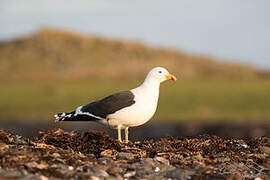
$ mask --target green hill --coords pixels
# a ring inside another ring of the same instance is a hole
[[[146,72],[151,68],[155,66],[162,66],[167,67],[170,71],[187,78],[192,77],[214,77],[239,78],[249,78],[257,75],[256,70],[249,66],[235,64],[215,61],[208,57],[196,56],[189,55],[178,51],[164,48],[155,48],[146,46],[138,42],[125,42],[117,40],[111,40],[92,36],[88,36],[74,33],[51,29],[43,29],[35,34],[16,40],[0,43],[0,81],[28,81],[51,80],[98,79],[119,79],[144,77]]]

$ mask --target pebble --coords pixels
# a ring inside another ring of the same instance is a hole
[[[58,153],[54,153],[51,155],[55,158],[60,158],[62,156]]]
[[[133,160],[134,159],[134,155],[131,153],[123,152],[119,152],[117,156],[117,159],[122,160]]]
[[[102,151],[100,154],[100,156],[105,157],[112,157],[112,159],[115,155],[114,156],[115,152],[115,151],[109,149]]]
[[[106,171],[111,175],[118,176],[116,175],[120,174],[120,168],[116,166],[111,168],[110,168]]]
[[[174,169],[176,170],[168,171],[167,173],[167,177],[170,178],[175,179],[173,178],[180,179],[191,179],[191,176],[195,174],[195,171],[180,169]]]
[[[40,180],[48,180],[48,178],[42,175],[40,176]]]
[[[35,175],[31,174],[30,175],[24,176],[25,177],[18,179],[21,180],[48,180],[50,179],[42,175],[36,174]]]
[[[107,177],[106,180],[119,180],[124,179],[120,177],[116,177],[110,176],[111,177]]]
[[[270,154],[270,147],[266,146],[261,146],[260,149],[263,153],[268,154]]]
[[[220,163],[226,162],[230,162],[232,160],[230,158],[226,157],[220,157],[216,158],[218,162],[222,162]]]
[[[136,175],[136,171],[131,171],[127,172],[125,175],[124,173],[124,177],[128,178],[129,177],[135,176]]]
[[[169,165],[170,163],[168,162],[170,161],[162,157],[158,156],[154,158],[156,160],[161,163],[166,164],[164,165]]]
[[[91,172],[97,176],[100,177],[104,177],[104,178],[109,176],[109,174],[104,170],[100,167],[94,166],[95,167],[90,167],[89,171],[90,169],[90,173]]]
[[[194,158],[200,161],[202,161],[204,159],[201,154],[197,154],[199,155],[194,156]]]
[[[95,176],[91,176],[90,179],[93,180],[101,180],[101,178]]]
[[[75,172],[76,171],[70,170],[69,171],[68,167],[61,164],[60,164],[56,167],[51,166],[50,170],[53,171],[54,175],[60,178],[70,178],[74,176]]]
[[[158,168],[157,166],[154,171],[157,172],[161,171],[160,170],[159,166]]]
[[[67,168],[70,170],[74,170],[74,167],[70,166]]]
[[[154,161],[152,159],[148,158],[143,160],[142,160],[136,163],[133,164],[135,165],[134,169],[136,169],[136,176],[140,177],[144,177],[154,173]]]
[[[104,165],[114,164],[114,160],[112,158],[108,157],[103,157],[98,159],[98,163]]]
[[[4,171],[0,173],[0,179],[16,179],[22,177],[22,174],[19,170],[15,169],[10,169],[5,171]]]

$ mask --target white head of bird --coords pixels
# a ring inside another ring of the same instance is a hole
[[[162,67],[156,67],[152,69],[151,69],[146,78],[144,82],[145,83],[157,83],[159,84],[167,80],[168,80],[176,81],[177,80],[175,76],[169,73],[168,70]]]

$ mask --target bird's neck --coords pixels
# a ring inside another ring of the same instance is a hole
[[[160,83],[161,82],[150,80],[152,79],[146,78],[144,82],[142,83],[141,87],[143,87],[145,89],[155,89],[159,91]]]

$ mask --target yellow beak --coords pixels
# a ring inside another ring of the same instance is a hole
[[[174,75],[170,74],[166,75],[166,78],[170,80],[176,81],[177,79]]]

